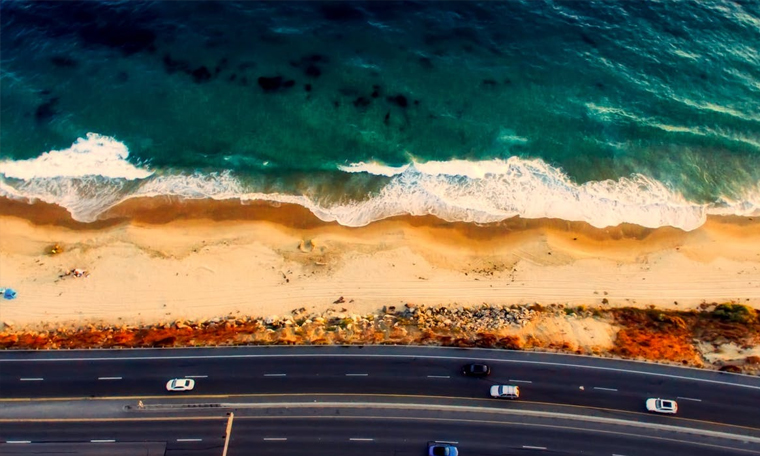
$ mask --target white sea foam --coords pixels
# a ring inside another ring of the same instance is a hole
[[[641,175],[613,180],[575,184],[560,170],[537,159],[529,160],[512,157],[507,160],[470,161],[460,160],[414,163],[393,178],[377,195],[368,200],[330,207],[328,214],[318,216],[350,226],[361,226],[382,218],[405,214],[420,215],[434,215],[445,220],[484,223],[499,221],[516,216],[527,218],[542,218],[547,217],[586,222],[597,227],[613,226],[624,222],[635,223],[646,227],[673,226],[688,230],[694,229],[705,222],[707,208],[702,204],[691,203],[659,182]],[[384,168],[366,168],[365,172],[376,169],[387,175]]]
[[[369,174],[386,176],[390,177],[401,173],[408,168],[409,165],[405,165],[398,167],[389,166],[376,162],[370,162],[368,163],[362,162],[352,164],[343,166],[339,164],[338,168],[342,171],[349,173],[358,173],[365,172]]]
[[[717,215],[736,215],[748,217],[753,217],[760,216],[760,182],[756,187],[745,191],[740,198],[732,198],[724,197],[719,201],[708,206],[707,210],[708,214]]]
[[[0,173],[6,177],[27,180],[38,178],[49,178],[97,176],[112,178],[120,178],[129,180],[145,178],[153,174],[149,171],[135,166],[127,161],[129,152],[126,146],[113,138],[93,133],[88,133],[85,138],[80,138],[67,149],[46,152],[36,158],[25,160],[6,160],[0,161]]]
[[[191,199],[239,199],[243,201],[269,201],[302,205],[324,221],[335,221],[346,226],[363,226],[385,218],[401,215],[434,215],[444,220],[480,223],[496,222],[516,216],[527,218],[555,218],[574,221],[583,221],[600,228],[627,222],[649,227],[672,226],[691,231],[703,224],[708,214],[760,215],[760,185],[740,197],[725,198],[711,205],[692,203],[660,182],[639,174],[614,180],[575,183],[559,169],[537,159],[510,158],[479,161],[458,160],[421,162],[412,158],[412,163],[397,168],[374,162],[350,164],[339,168],[346,173],[366,173],[385,177],[387,181],[379,191],[360,200],[325,203],[324,197],[278,193],[264,193],[245,184],[230,171],[215,173],[154,173],[126,161],[127,151],[118,141],[96,135],[89,135],[64,151],[48,152],[33,160],[4,161],[0,178],[0,195],[15,199],[40,200],[65,207],[77,221],[90,222],[114,205],[134,197],[173,196]],[[44,168],[59,163],[65,165],[52,169]],[[100,168],[94,170],[93,163],[101,163]]]

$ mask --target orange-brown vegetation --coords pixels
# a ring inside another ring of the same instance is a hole
[[[733,343],[746,348],[760,344],[760,321],[755,310],[738,304],[704,305],[702,311],[689,311],[681,312],[650,309],[625,308],[612,310],[616,323],[621,326],[616,339],[613,354],[628,358],[637,358],[655,361],[671,361],[696,366],[703,366],[704,362],[696,346],[695,341],[706,342],[716,346],[727,343]],[[744,360],[748,365],[752,362]]]
[[[637,358],[651,360],[673,361],[693,365],[701,365],[701,360],[692,341],[692,329],[696,314],[666,312],[633,308],[624,308],[612,311],[617,323],[622,327],[617,336],[612,353],[627,358]]]
[[[423,325],[418,318],[412,318],[410,309],[363,316],[329,313],[322,315],[298,314],[296,310],[293,317],[269,319],[232,316],[197,322],[179,321],[151,326],[132,326],[108,327],[91,325],[77,329],[60,327],[41,331],[0,331],[0,349],[142,348],[151,347],[181,347],[235,345],[267,345],[410,344],[513,349],[539,349],[579,353],[573,341],[551,342],[540,340],[531,334],[509,335],[500,329],[468,331],[458,324]],[[587,353],[599,355],[609,354],[626,358],[674,362],[703,367],[706,363],[697,347],[697,342],[706,342],[716,347],[727,342],[742,347],[760,346],[760,321],[755,310],[736,305],[709,305],[698,311],[681,312],[631,308],[583,310],[590,316],[612,320],[619,329],[612,350],[608,353],[596,349]],[[743,360],[712,366],[733,371],[760,372],[760,356],[748,356]],[[538,314],[551,312],[551,308],[533,308]]]

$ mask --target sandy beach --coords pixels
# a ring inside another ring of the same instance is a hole
[[[73,222],[62,209],[41,204],[32,205],[3,200],[0,209],[0,286],[15,288],[18,298],[0,302],[0,321],[17,328],[56,324],[141,324],[188,319],[197,320],[232,314],[257,316],[284,315],[299,307],[318,312],[332,308],[361,314],[407,303],[466,307],[487,304],[554,303],[608,307],[647,306],[684,310],[698,307],[702,302],[734,302],[760,308],[760,220],[735,217],[711,217],[701,228],[688,232],[672,228],[647,229],[632,225],[598,230],[580,222],[517,219],[485,226],[446,222],[430,217],[408,217],[385,220],[357,229],[321,222],[307,211],[296,206],[242,205],[236,201],[212,204],[163,200],[133,201],[113,209],[104,221],[88,224]],[[83,277],[65,274],[75,268],[87,272]],[[57,243],[64,251],[54,255],[49,250]]]

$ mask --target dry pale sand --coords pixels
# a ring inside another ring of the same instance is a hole
[[[701,228],[690,233],[670,228],[651,230],[631,226],[597,230],[580,223],[517,220],[486,227],[445,223],[429,217],[382,221],[363,228],[349,228],[318,222],[296,209],[283,207],[259,211],[260,216],[231,220],[211,214],[200,214],[201,219],[160,220],[161,211],[126,222],[113,222],[84,226],[51,218],[15,213],[6,206],[0,219],[0,286],[17,289],[17,300],[0,300],[0,320],[18,327],[54,323],[153,323],[179,319],[198,319],[235,314],[260,316],[285,314],[301,306],[313,311],[344,307],[355,313],[372,312],[385,305],[421,304],[470,306],[483,304],[551,303],[615,306],[655,306],[690,310],[703,302],[734,301],[760,308],[760,221],[743,218],[712,218]],[[89,277],[59,277],[72,268],[86,269]],[[65,252],[52,256],[46,251],[57,242]]]

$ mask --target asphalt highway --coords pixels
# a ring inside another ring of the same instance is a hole
[[[429,440],[455,442],[463,456],[550,455],[582,454],[587,455],[653,456],[678,455],[711,456],[760,454],[760,446],[737,443],[728,447],[720,441],[691,442],[688,436],[659,431],[646,435],[627,433],[625,429],[616,431],[582,429],[558,421],[529,425],[503,420],[459,420],[455,417],[422,419],[388,416],[375,418],[323,416],[310,418],[284,417],[280,419],[248,417],[235,418],[232,429],[229,456],[279,455],[297,455],[321,456],[366,455],[422,456]],[[221,417],[194,420],[186,417],[155,421],[111,421],[68,423],[64,426],[50,423],[5,423],[0,430],[0,440],[13,442],[0,446],[2,454],[31,454],[35,444],[81,442],[81,449],[95,444],[100,449],[127,443],[143,442],[166,443],[166,453],[172,455],[216,456],[221,454],[227,418]]]
[[[46,353],[0,354],[0,395],[5,399],[14,398],[169,397],[199,397],[216,395],[275,394],[354,394],[436,396],[451,398],[487,398],[490,384],[515,384],[522,388],[521,402],[578,406],[630,412],[643,412],[646,397],[672,398],[679,402],[679,418],[743,426],[760,429],[760,379],[687,369],[599,359],[485,350],[453,350],[395,347],[320,347],[256,347],[231,349],[64,352]],[[480,379],[464,377],[460,371],[463,363],[485,359],[492,367],[492,376]],[[196,379],[196,390],[186,393],[167,393],[165,383],[174,377],[191,377]],[[499,406],[510,407],[510,402],[502,401]]]

